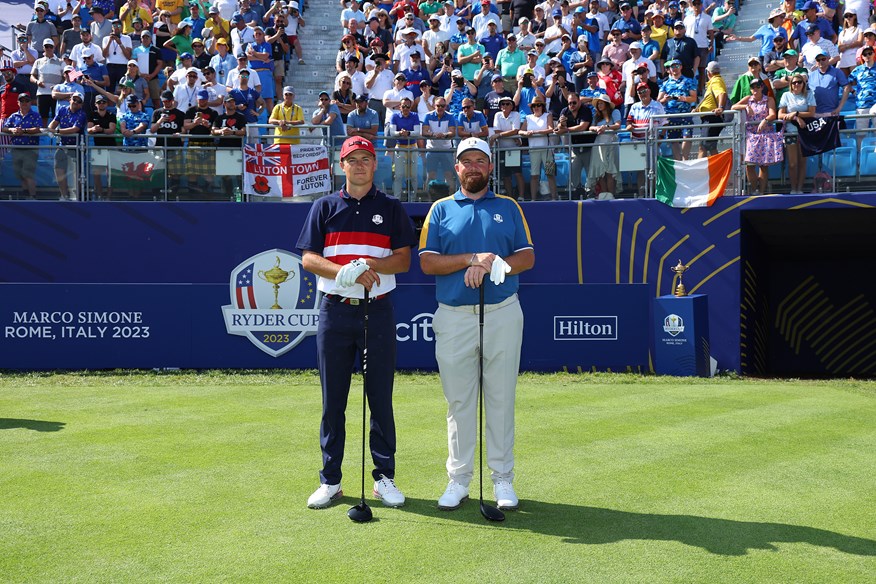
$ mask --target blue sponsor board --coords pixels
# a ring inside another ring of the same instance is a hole
[[[654,300],[654,371],[659,374],[681,376],[709,376],[710,372],[709,326],[708,319],[708,300],[706,295],[692,295],[682,297],[662,296]]]
[[[318,323],[318,308],[282,308],[290,295],[277,294],[280,308],[237,308],[227,285],[193,284],[0,284],[0,334],[4,349],[0,354],[0,369],[101,369],[122,367],[139,368],[316,368],[315,330]],[[527,285],[519,293],[526,320],[521,369],[552,371],[563,369],[641,368],[647,364],[647,291],[647,286],[579,285]],[[435,309],[434,286],[419,284],[402,285],[391,295],[396,313],[399,369],[436,370],[432,321]],[[592,322],[602,343],[588,343],[594,336],[557,335],[556,321],[569,322],[573,331],[583,322]],[[599,306],[607,315],[598,317],[568,316],[580,306]],[[253,296],[260,303],[264,289]],[[605,331],[611,326],[611,340]]]

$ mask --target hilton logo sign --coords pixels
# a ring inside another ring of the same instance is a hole
[[[617,341],[617,316],[554,316],[554,340],[559,341]]]

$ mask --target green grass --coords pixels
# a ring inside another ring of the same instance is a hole
[[[306,510],[305,500],[317,485],[320,394],[317,377],[310,372],[196,373],[165,374],[116,372],[101,374],[9,374],[0,376],[0,582],[558,582],[715,582],[871,583],[876,573],[876,383],[654,378],[628,375],[522,375],[518,389],[516,468],[521,507],[502,524],[486,524],[473,500],[454,513],[437,511],[436,501],[445,486],[446,429],[444,399],[436,375],[399,375],[395,397],[399,443],[397,481],[409,499],[404,509],[386,509],[368,496],[376,520],[360,525],[347,520],[346,509],[356,502],[359,486],[361,382],[356,379],[348,409],[348,439],[343,502],[323,511]]]

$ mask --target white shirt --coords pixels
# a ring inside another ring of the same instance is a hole
[[[336,76],[334,84],[334,90],[336,91],[340,89],[341,76],[350,76],[352,81],[351,86],[351,90],[355,95],[359,95],[366,93],[365,86],[365,75],[362,71],[357,71],[351,75],[345,71],[345,72],[340,73]]]
[[[446,31],[440,30],[436,32],[431,30],[428,30],[423,33],[423,45],[427,47],[433,56],[435,53],[437,44],[449,41],[450,35]]]
[[[559,53],[562,48],[562,44],[561,35],[569,33],[569,31],[557,24],[546,29],[544,36],[545,40],[557,36],[559,37],[551,42],[546,44],[544,51],[545,55],[552,52]]]
[[[238,8],[237,0],[214,0],[213,4],[217,7],[222,18],[229,21]]]
[[[181,68],[174,71],[170,78],[174,82],[176,86],[187,84],[187,74],[189,69],[185,68]],[[191,69],[198,73],[198,77],[195,85],[200,88],[200,87],[206,80],[202,72],[193,66]]]
[[[454,121],[454,135],[456,126],[454,117],[445,111],[443,119],[437,120],[437,112],[434,117],[430,117],[428,125],[432,134],[443,134],[448,133],[451,121]],[[426,149],[447,149],[452,148],[452,139],[429,139],[426,143]],[[420,119],[425,121],[425,114],[420,114]]]
[[[96,45],[92,42],[86,47],[86,45],[82,43],[76,45],[72,48],[70,57],[76,64],[77,69],[82,70],[86,67],[84,60],[81,55],[83,51],[88,47],[94,55],[94,61],[98,63],[104,63],[105,61],[104,57],[103,57],[101,48]]]
[[[240,31],[236,26],[232,26],[231,33],[230,33],[232,41],[232,51],[235,56],[239,56],[241,53],[243,43],[255,43],[254,29],[247,27]]]
[[[448,38],[457,31],[456,23],[460,18],[454,14],[448,15],[443,14],[439,16],[441,30],[448,33]]]
[[[215,84],[205,88],[211,95],[209,101],[213,101],[217,98],[222,98],[223,102],[215,106],[211,106],[217,113],[221,115],[225,113],[224,102],[224,98],[228,93],[228,88],[221,84]]]
[[[347,8],[341,11],[340,23],[342,27],[349,19],[355,19],[359,23],[363,23],[366,19],[365,13],[358,9],[354,10]]]
[[[370,80],[376,76],[376,79],[370,88],[366,87],[366,91],[373,100],[373,98],[380,99],[389,91],[393,89],[393,84],[394,74],[390,69],[385,69],[379,72],[379,74],[376,69],[366,75],[366,80]]]
[[[493,128],[496,133],[506,132],[513,129],[518,131],[521,125],[520,114],[516,111],[511,111],[506,118],[501,110],[495,114]],[[517,147],[518,143],[516,138],[498,138],[498,145],[501,147]]]
[[[800,50],[802,65],[813,72],[817,67],[816,57],[823,49],[831,58],[839,55],[837,47],[835,44],[821,37],[817,44],[807,41]]]
[[[414,96],[409,90],[405,89],[398,90],[393,88],[385,92],[382,99],[385,105],[387,100],[392,101],[400,101],[402,98],[407,97],[413,101]],[[399,107],[393,108],[387,108],[386,119],[387,123],[389,122],[393,113],[401,113],[400,108]]]
[[[489,12],[485,16],[482,12],[473,17],[472,22],[472,26],[477,32],[476,38],[479,39],[489,35],[489,30],[488,23],[492,22],[496,23],[497,29],[497,33],[502,33],[502,24],[498,15]]]
[[[109,50],[109,52],[105,62],[107,64],[126,64],[129,58],[125,56],[124,51],[115,44]],[[122,35],[119,40],[120,40],[122,46],[128,49],[133,49],[132,40],[126,35]],[[113,40],[108,36],[103,39],[102,48],[106,49]]]
[[[703,12],[697,16],[692,14],[685,17],[684,22],[688,36],[694,39],[699,48],[708,48],[709,44],[709,37],[708,32],[714,29],[711,18],[708,14]]]
[[[228,72],[226,79],[226,87],[233,89],[239,89],[240,85],[239,82],[240,68],[235,68]],[[261,86],[260,78],[256,71],[248,67],[245,69],[250,72],[249,87],[256,89]]]
[[[534,114],[526,115],[526,131],[542,131],[547,129],[547,119],[549,114],[547,112],[537,117]],[[529,136],[528,141],[530,148],[543,147],[548,145],[548,137],[545,135],[539,135],[535,136]]]
[[[186,84],[176,86],[174,90],[174,98],[177,103],[177,108],[186,113],[188,109],[197,105],[197,94],[201,89],[200,83],[190,87]]]
[[[630,87],[633,82],[633,77],[635,69],[641,64],[645,64],[648,69],[648,76],[651,78],[656,78],[656,68],[653,61],[643,57],[635,61],[631,58],[624,62],[621,70],[622,78],[626,84],[626,89]],[[624,90],[624,104],[633,104],[635,100],[629,91]]]
[[[393,57],[394,61],[398,62],[398,71],[406,70],[411,68],[411,63],[410,54],[414,52],[419,52],[421,56],[421,63],[426,61],[425,53],[420,45],[414,44],[410,46],[403,44],[398,46]]]

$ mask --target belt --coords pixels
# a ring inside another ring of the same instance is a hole
[[[456,312],[461,312],[473,314],[477,314],[479,306],[477,305],[465,305],[455,306],[439,303],[439,308]],[[517,302],[518,298],[516,293],[499,303],[495,304],[486,304],[484,308],[484,314],[507,306]]]
[[[364,302],[364,299],[344,297],[339,295],[329,294],[324,294],[325,298],[333,301],[355,306],[358,306],[359,304]],[[390,293],[386,293],[373,297],[369,297],[369,303],[388,297]]]

